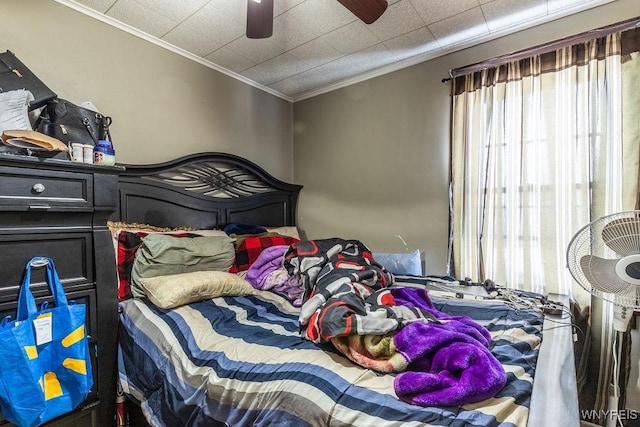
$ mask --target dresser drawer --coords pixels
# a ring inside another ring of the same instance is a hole
[[[89,173],[83,173],[12,167],[0,167],[0,210],[32,210],[37,211],[58,210],[91,210],[93,206],[93,175]]]
[[[0,302],[7,301],[15,301],[21,284],[26,263],[34,256],[44,256],[53,259],[58,274],[67,293],[85,288],[94,288],[93,239],[93,234],[89,232],[49,232],[47,233],[31,233],[4,235],[0,233],[0,266],[2,266],[2,275],[0,275]],[[31,289],[35,297],[49,294],[48,286],[45,277],[45,269],[41,268],[32,269],[31,280]]]

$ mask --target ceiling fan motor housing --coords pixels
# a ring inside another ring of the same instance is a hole
[[[634,255],[629,255],[622,258],[617,262],[615,267],[615,271],[618,277],[628,283],[633,285],[640,286],[640,254],[632,254]]]

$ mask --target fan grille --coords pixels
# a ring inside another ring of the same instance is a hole
[[[573,277],[581,287],[597,297],[620,306],[626,307],[636,310],[640,309],[640,211],[628,211],[602,217],[592,222],[581,229],[575,234],[568,247],[567,254],[567,266]]]

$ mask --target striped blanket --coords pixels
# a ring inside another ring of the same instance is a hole
[[[329,344],[317,344],[299,337],[298,310],[282,297],[272,292],[260,291],[258,295],[246,297],[226,297],[202,301],[171,310],[160,309],[143,299],[133,299],[121,302],[121,318],[119,336],[119,375],[125,393],[140,404],[147,419],[153,426],[200,425],[260,426],[286,425],[305,426],[416,426],[433,425],[526,426],[536,360],[541,339],[542,317],[533,311],[515,310],[500,302],[470,302],[432,298],[437,309],[450,314],[470,316],[491,332],[491,350],[507,372],[507,384],[496,396],[478,403],[454,407],[422,407],[403,402],[394,393],[394,374],[380,374],[351,362]]]

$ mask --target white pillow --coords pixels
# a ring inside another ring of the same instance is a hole
[[[293,237],[301,241],[298,230],[296,226],[282,226],[280,227],[267,227],[268,232],[274,232],[278,234],[286,236]]]

